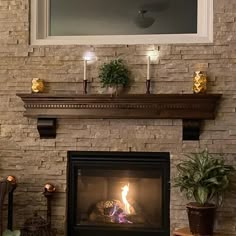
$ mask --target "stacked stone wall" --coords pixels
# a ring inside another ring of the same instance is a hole
[[[0,171],[0,176],[15,175],[18,180],[18,186],[15,192],[14,207],[14,227],[19,228],[27,218],[31,216],[36,209],[40,214],[45,215],[46,201],[42,194],[44,183],[49,182],[54,183],[57,189],[53,202],[52,213],[52,224],[58,235],[64,235],[66,222],[66,176],[67,150],[100,151],[163,151],[168,151],[171,155],[171,175],[175,174],[176,170],[175,166],[180,160],[185,158],[184,154],[201,150],[207,147],[211,153],[223,153],[227,163],[236,166],[236,42],[236,0],[214,0],[214,43],[208,44],[141,45],[122,45],[80,46],[76,45],[66,46],[33,46],[29,44],[29,7],[28,0],[0,0]],[[83,83],[83,54],[87,51],[93,51],[97,57],[97,61],[88,65],[89,93],[102,93],[98,77],[98,69],[101,64],[118,56],[124,59],[132,73],[132,83],[129,89],[128,93],[145,93],[146,57],[148,51],[159,50],[159,58],[151,64],[152,93],[192,93],[192,80],[193,72],[198,69],[206,70],[209,78],[208,93],[219,93],[223,94],[217,113],[216,119],[205,121],[201,131],[200,141],[182,141],[182,120],[94,120],[58,119],[57,139],[43,140],[39,138],[36,125],[37,121],[23,116],[24,109],[22,101],[15,94],[20,93],[31,93],[31,79],[37,77],[46,81],[46,93],[82,93]],[[218,210],[216,227],[216,231],[225,236],[231,236],[236,235],[236,201],[234,195],[228,194],[222,207]],[[171,189],[171,229],[188,225],[185,207],[186,200],[177,189]]]

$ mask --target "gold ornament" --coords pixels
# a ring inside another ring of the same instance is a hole
[[[45,184],[44,188],[46,192],[51,192],[49,193],[55,192],[56,188],[54,187],[55,186],[49,183],[48,183],[46,184]]]
[[[41,79],[37,78],[33,78],[32,83],[32,91],[36,93],[41,92],[43,92],[45,87],[44,85],[44,81]]]
[[[205,93],[207,89],[207,79],[206,72],[201,71],[197,71],[194,73],[193,82],[193,92],[196,93]]]
[[[8,175],[7,180],[13,184],[16,184],[16,178],[13,176],[9,176]]]

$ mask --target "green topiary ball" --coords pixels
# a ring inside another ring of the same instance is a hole
[[[108,63],[104,63],[100,68],[99,77],[102,84],[102,87],[112,87],[121,85],[125,87],[129,82],[129,72],[127,68],[122,59],[116,59],[114,60],[113,60]]]

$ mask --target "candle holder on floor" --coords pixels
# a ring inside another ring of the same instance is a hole
[[[34,216],[26,220],[22,229],[21,230],[21,236],[54,236],[54,235],[51,229],[51,200],[53,195],[55,191],[55,187],[51,184],[46,184],[44,187],[44,191],[43,193],[44,195],[47,199],[47,220],[46,220],[42,217],[37,215],[37,212],[34,213]]]
[[[8,197],[8,222],[7,229],[11,230],[12,232],[13,228],[13,193],[17,186],[16,179],[14,176],[8,176],[7,179],[7,181],[9,181],[11,185],[10,192],[9,190]]]
[[[51,225],[51,203],[52,197],[56,189],[55,188],[52,184],[47,183],[44,187],[44,193],[43,193],[47,200],[47,218],[48,226],[50,229]]]
[[[3,214],[3,205],[5,197],[8,193],[8,230],[10,225],[11,229],[12,227],[12,218],[13,212],[12,214],[13,206],[13,191],[15,190],[16,186],[16,181],[15,177],[11,176],[6,177],[8,178],[1,178],[0,176],[0,235],[2,235],[3,229],[3,223],[2,221],[3,217],[2,212]]]

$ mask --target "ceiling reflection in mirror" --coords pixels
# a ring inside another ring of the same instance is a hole
[[[50,0],[49,35],[52,36],[71,36],[82,35],[86,36],[93,35],[133,35],[156,34],[188,34],[197,33],[197,0],[85,0]]]

